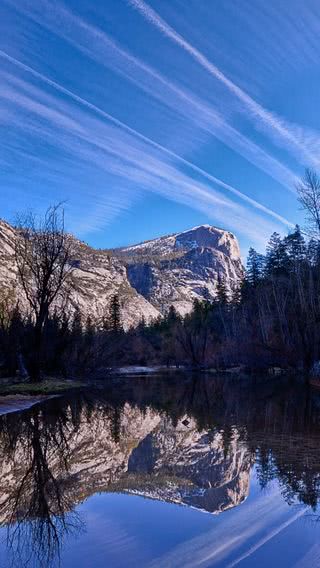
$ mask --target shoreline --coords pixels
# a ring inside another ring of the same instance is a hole
[[[0,379],[0,398],[16,396],[25,397],[44,397],[76,393],[83,389],[92,389],[96,386],[116,380],[143,377],[154,377],[176,375],[187,375],[191,376],[197,374],[202,377],[233,379],[240,382],[247,381],[249,386],[250,381],[267,382],[293,380],[298,383],[308,385],[316,389],[320,387],[315,379],[299,371],[279,368],[259,369],[250,369],[238,366],[221,369],[211,368],[181,367],[153,366],[132,365],[107,368],[92,374],[86,378],[74,378],[64,379],[48,377],[37,383],[33,383],[9,377]]]

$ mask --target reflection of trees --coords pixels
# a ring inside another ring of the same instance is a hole
[[[59,556],[62,542],[66,535],[81,529],[80,519],[73,510],[73,504],[68,494],[68,434],[73,422],[68,422],[66,413],[55,407],[54,401],[48,413],[43,411],[37,406],[21,414],[18,419],[13,415],[8,415],[1,420],[1,444],[7,459],[14,464],[13,473],[15,477],[6,499],[1,505],[1,516],[5,518],[7,526],[7,542],[14,564],[25,566],[36,562],[37,566],[49,566]]]
[[[262,487],[266,487],[269,482],[274,479],[278,479],[284,497],[290,505],[297,500],[315,510],[317,506],[320,496],[320,471],[319,448],[319,436],[310,436],[308,440],[303,434],[290,436],[283,439],[271,432],[268,441],[264,440],[257,441],[257,470],[258,478]]]
[[[246,445],[251,453],[256,455],[256,470],[260,484],[264,488],[272,479],[278,479],[285,499],[290,503],[297,500],[315,509],[320,497],[320,460],[319,456],[320,434],[320,396],[299,385],[282,383],[278,385],[273,381],[258,380],[244,381],[227,377],[210,377],[203,375],[194,375],[190,377],[172,377],[168,380],[152,378],[135,379],[133,387],[128,384],[124,396],[119,390],[113,393],[115,400],[126,400],[138,402],[139,406],[147,405],[169,414],[175,423],[186,415],[196,418],[199,430],[222,431],[225,457],[227,456],[234,431]]]
[[[275,463],[269,466],[269,478],[277,478],[280,482],[283,494],[289,504],[293,503],[296,499],[300,502],[311,507],[314,511],[316,509],[320,495],[320,487],[319,462],[315,469],[306,467],[305,459],[299,468],[299,458],[295,458],[294,463],[288,464],[288,470],[285,469],[287,460],[283,460],[282,454],[275,456]],[[318,452],[318,448],[314,448],[314,451]],[[308,460],[311,456],[307,455]]]
[[[240,389],[236,389],[226,406],[225,419],[222,423],[224,430],[226,424],[234,422],[250,450],[256,454],[256,471],[261,487],[265,487],[274,479],[278,480],[284,498],[290,504],[298,501],[315,509],[320,498],[320,471],[319,444],[320,440],[318,395],[310,393],[308,389],[295,385],[288,387],[283,386],[264,389],[260,384],[259,389],[250,391],[246,388],[242,394]],[[215,415],[219,415],[218,410]]]
[[[22,565],[50,566],[59,556],[62,543],[68,535],[81,529],[81,523],[74,510],[75,502],[92,492],[121,484],[121,476],[125,472],[126,450],[130,456],[133,433],[123,427],[123,414],[125,409],[138,410],[135,417],[137,429],[150,410],[170,419],[173,426],[190,418],[195,419],[199,432],[204,432],[209,445],[219,431],[222,435],[223,452],[227,462],[234,450],[234,437],[247,448],[249,456],[256,455],[256,468],[259,481],[263,487],[273,479],[278,479],[286,500],[290,503],[297,499],[314,508],[320,498],[319,421],[320,407],[316,407],[317,400],[302,388],[256,384],[204,376],[175,376],[167,379],[151,377],[112,381],[103,389],[95,388],[88,394],[53,399],[26,411],[0,418],[0,449],[7,462],[12,481],[6,490],[6,497],[0,500],[0,518],[8,528],[8,543],[16,564]],[[106,470],[101,480],[93,478],[90,488],[81,487],[81,477],[69,473],[72,460],[78,462],[88,449],[76,440],[78,432],[93,421],[106,427],[97,450],[93,450],[89,460],[101,462],[108,453],[109,443],[115,458],[123,452],[123,461],[115,459],[113,472],[108,477]],[[207,473],[204,466],[201,482],[204,487]],[[208,461],[208,482],[211,467]],[[134,487],[137,480],[129,478]],[[106,421],[99,422],[100,417],[106,417]],[[186,471],[191,470],[186,462]],[[139,475],[131,472],[131,477]]]
[[[272,479],[278,479],[283,496],[288,503],[300,502],[315,509],[320,498],[320,470],[319,447],[320,436],[319,423],[319,409],[316,405],[318,396],[311,396],[310,391],[296,387],[291,390],[279,391],[276,396],[261,402],[252,414],[252,419],[248,421],[247,432],[247,440],[256,453],[257,474],[261,487],[265,487]]]

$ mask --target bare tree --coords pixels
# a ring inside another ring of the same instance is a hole
[[[66,287],[67,280],[72,270],[72,252],[71,247],[72,241],[65,231],[64,222],[64,211],[60,204],[49,207],[42,218],[38,218],[32,213],[19,216],[17,225],[18,235],[16,240],[15,255],[18,271],[18,276],[31,311],[34,322],[34,352],[32,358],[30,372],[31,380],[37,383],[41,378],[41,356],[44,330],[49,314],[51,306],[58,301]]]
[[[69,535],[77,535],[84,527],[81,518],[74,509],[74,503],[72,499],[69,464],[71,456],[69,443],[74,427],[72,421],[66,421],[66,407],[54,406],[54,420],[50,412],[46,413],[40,408],[34,408],[22,417],[2,419],[1,424],[0,446],[9,463],[14,464],[16,451],[20,454],[21,462],[14,476],[15,481],[7,492],[6,499],[0,504],[0,511],[7,527],[7,537],[6,542],[13,566],[37,566],[47,568],[60,565],[60,554],[64,539]]]
[[[306,169],[304,178],[297,184],[298,198],[303,208],[307,214],[307,218],[310,224],[311,232],[315,233],[320,239],[320,178],[316,172],[310,169]]]

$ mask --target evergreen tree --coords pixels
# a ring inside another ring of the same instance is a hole
[[[300,229],[299,225],[296,225],[294,231],[284,238],[284,242],[286,249],[288,260],[290,267],[306,259],[306,246],[305,241]]]
[[[175,323],[179,318],[178,314],[174,306],[172,304],[170,307],[166,318],[168,323],[171,324]]]
[[[202,302],[197,298],[196,297],[193,301],[193,309],[191,313],[191,316],[195,316],[195,318],[201,317],[203,309],[202,308]]]
[[[247,282],[253,287],[257,286],[263,277],[265,264],[265,257],[257,252],[252,247],[249,249],[247,263],[246,278]]]
[[[207,286],[205,286],[203,292],[203,299],[207,302],[211,302],[212,300],[209,290]]]
[[[82,327],[83,329],[82,323],[82,319],[80,310],[78,306],[75,309],[72,322],[71,330],[72,336],[72,340],[76,342],[81,338],[82,334]]]
[[[106,332],[110,331],[111,327],[110,322],[110,306],[107,306],[107,308],[104,312],[101,318],[100,325],[99,324],[100,329],[102,332]]]
[[[144,316],[142,316],[139,322],[138,326],[138,330],[141,332],[143,332],[146,328],[146,321]]]
[[[241,304],[242,296],[242,286],[241,284],[237,286],[236,287],[232,292],[231,301],[231,302],[234,306],[238,306]]]
[[[216,292],[217,292],[216,298],[219,304],[220,304],[224,305],[228,303],[228,294],[226,288],[225,283],[219,272],[218,277]]]
[[[287,257],[286,246],[281,237],[276,231],[271,236],[266,249],[265,275],[269,276],[273,274],[278,273],[286,269],[287,265]]]
[[[116,293],[111,299],[109,315],[110,323],[110,328],[114,333],[118,333],[122,330],[121,319],[121,311],[119,297]]]
[[[95,333],[95,326],[91,316],[89,315],[88,314],[86,321],[85,330],[85,334],[88,339],[93,337]]]

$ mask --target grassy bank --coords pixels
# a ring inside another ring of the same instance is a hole
[[[68,380],[49,378],[47,378],[38,383],[20,382],[9,383],[11,382],[0,383],[0,395],[13,395],[17,394],[24,395],[38,395],[61,394],[70,391],[82,388],[86,386],[84,382],[73,380]]]

